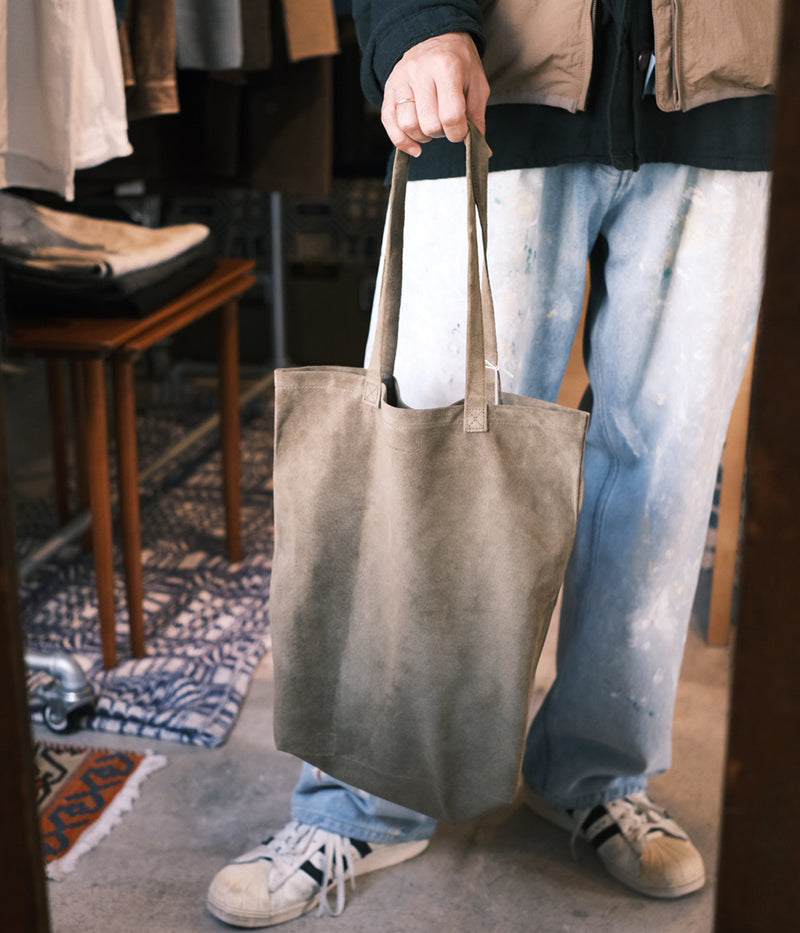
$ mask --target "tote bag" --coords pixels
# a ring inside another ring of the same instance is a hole
[[[403,221],[408,155],[395,153],[376,334],[368,369],[320,366],[280,369],[275,372],[275,448],[274,471],[275,549],[270,598],[275,676],[274,732],[277,745],[350,785],[445,821],[471,817],[513,799],[518,783],[534,672],[563,577],[575,530],[587,416],[579,411],[500,391],[494,318],[486,266],[486,200],[488,149],[480,133],[472,126],[466,142],[467,178],[468,295],[465,400],[446,407],[419,410],[403,406],[393,374],[401,294]],[[484,233],[479,249],[476,207]]]

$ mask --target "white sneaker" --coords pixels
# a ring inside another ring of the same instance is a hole
[[[537,814],[572,833],[572,839],[581,838],[589,842],[594,848],[609,874],[635,891],[657,898],[677,898],[699,890],[705,884],[705,872],[702,857],[685,832],[664,810],[653,803],[645,792],[638,792],[591,808],[571,810],[562,808],[538,795],[526,787],[523,793],[524,802]]]
[[[354,889],[356,876],[400,863],[421,853],[429,844],[429,839],[393,844],[378,844],[345,837],[293,820],[274,836],[221,869],[211,882],[207,897],[207,907],[214,916],[234,926],[253,928],[275,925],[295,918],[312,910],[319,903],[319,913],[338,917],[345,907],[345,881],[348,875]],[[336,886],[336,906],[331,908],[328,896],[330,889]]]

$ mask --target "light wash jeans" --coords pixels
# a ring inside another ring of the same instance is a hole
[[[587,807],[646,787],[647,777],[669,767],[675,693],[726,428],[754,332],[760,300],[770,175],[706,170],[668,164],[652,164],[632,172],[582,165],[492,173],[489,182],[489,265],[496,310],[500,364],[507,391],[555,400],[581,314],[587,256],[593,271],[584,347],[594,400],[585,453],[583,503],[564,589],[555,680],[530,729],[523,766],[526,784],[564,807]],[[396,373],[404,400],[413,407],[444,405],[463,396],[466,259],[464,179],[411,182],[407,198],[404,292]],[[433,833],[433,820],[346,787],[305,764],[293,798],[293,817],[348,835],[381,842],[421,838]]]

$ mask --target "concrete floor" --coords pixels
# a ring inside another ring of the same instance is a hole
[[[540,933],[712,933],[721,791],[728,702],[729,650],[706,646],[695,624],[691,626],[676,708],[673,768],[650,783],[651,794],[687,829],[706,860],[709,882],[703,891],[677,902],[658,902],[634,895],[607,877],[589,847],[578,842],[576,861],[571,856],[568,836],[522,808],[462,824],[440,826],[428,850],[412,862],[360,878],[343,915],[335,921],[309,915],[283,927],[301,933],[337,930],[353,933],[467,933],[536,931]],[[82,857],[65,881],[48,883],[54,933],[200,933],[229,929],[208,914],[204,906],[206,887],[217,869],[285,823],[298,761],[276,750],[272,738],[272,668],[269,654],[258,668],[236,727],[224,747],[212,750],[83,731],[66,740],[100,747],[151,748],[168,758],[168,766],[148,777],[131,812],[95,849]],[[15,462],[25,464],[16,479],[36,486],[49,481],[49,462],[39,432],[29,431],[31,407],[41,409],[38,423],[46,424],[41,379],[31,370],[7,379],[9,428]],[[536,698],[540,698],[554,675],[554,627],[540,663]],[[578,376],[565,403],[576,404],[583,387]],[[35,728],[36,737],[53,737],[43,726]]]
[[[694,626],[690,634],[678,696],[672,770],[651,782],[651,795],[687,828],[706,861],[709,882],[703,891],[677,902],[659,902],[636,896],[607,877],[589,847],[579,842],[576,861],[571,858],[568,835],[520,807],[496,817],[439,827],[428,850],[415,860],[359,879],[342,916],[333,921],[310,915],[283,926],[301,933],[334,929],[357,933],[428,933],[432,931],[518,933],[535,930],[539,933],[708,933],[712,931],[721,782],[728,698],[728,650],[706,646]],[[132,810],[95,849],[82,857],[65,881],[48,883],[54,933],[199,933],[229,929],[204,911],[206,884],[220,866],[284,824],[298,768],[297,760],[276,750],[272,738],[272,669],[269,655],[259,667],[237,725],[225,746],[212,750],[91,733],[76,733],[69,741],[106,747],[151,748],[168,757],[168,765],[147,779]],[[537,697],[553,675],[553,642],[550,638],[540,668]]]

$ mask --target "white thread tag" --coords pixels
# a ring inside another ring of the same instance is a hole
[[[509,379],[513,380],[513,375],[508,371],[493,363],[488,360],[485,360],[485,366],[494,372],[495,404],[500,404],[500,393],[501,389],[500,380],[500,374],[501,372],[506,375]]]

